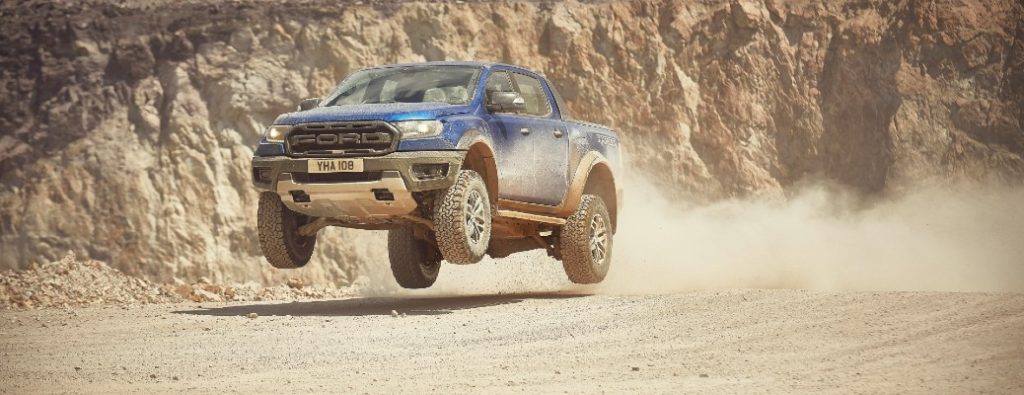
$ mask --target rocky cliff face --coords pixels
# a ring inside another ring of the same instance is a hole
[[[284,273],[272,271],[261,260],[254,232],[256,195],[249,186],[248,160],[261,131],[277,114],[293,109],[299,99],[324,94],[348,72],[383,63],[460,59],[490,60],[519,64],[544,73],[558,85],[577,118],[608,124],[621,131],[630,167],[650,175],[677,196],[701,200],[754,195],[779,196],[806,179],[832,180],[872,194],[906,181],[995,178],[1019,183],[1024,175],[1024,6],[1013,0],[815,2],[811,1],[635,1],[571,3],[492,2],[446,3],[360,2],[171,2],[140,0],[127,2],[3,2],[0,13],[0,219],[0,269],[59,258],[68,248],[131,273],[158,280],[207,276],[216,281],[275,280],[297,275],[313,282],[349,282],[366,262],[381,265],[381,238],[364,232],[328,231],[310,268]]]

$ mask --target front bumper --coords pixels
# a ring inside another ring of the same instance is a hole
[[[397,152],[382,156],[363,158],[363,173],[332,173],[328,176],[307,174],[307,158],[292,158],[284,156],[254,157],[252,161],[253,185],[259,190],[277,193],[285,205],[294,211],[310,216],[351,220],[368,219],[381,219],[409,214],[418,206],[411,193],[449,188],[454,183],[465,155],[465,151],[420,151],[416,152]],[[426,177],[413,171],[414,165],[447,165],[447,172],[442,176]]]

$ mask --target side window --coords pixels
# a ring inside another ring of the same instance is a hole
[[[508,76],[508,73],[504,71],[496,71],[489,76],[485,84],[485,101],[489,102],[491,97],[491,93],[496,92],[514,92],[515,90]]]
[[[523,74],[515,73],[511,73],[514,79],[519,88],[520,93],[525,100],[526,104],[525,114],[540,116],[548,116],[551,112],[551,105],[540,81],[532,77]]]
[[[492,92],[510,92],[514,90],[506,72],[502,71],[498,71],[490,75],[485,85],[485,91],[488,95]]]

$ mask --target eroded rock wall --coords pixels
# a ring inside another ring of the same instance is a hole
[[[0,269],[57,259],[68,249],[153,280],[210,278],[216,281],[275,280],[294,275],[312,282],[350,283],[364,265],[383,265],[382,239],[368,232],[333,230],[321,237],[321,246],[310,267],[294,272],[271,271],[260,257],[255,235],[256,193],[249,187],[248,161],[261,131],[277,114],[293,109],[299,99],[323,94],[345,75],[358,68],[385,63],[462,59],[489,60],[518,64],[542,72],[557,84],[577,118],[611,125],[621,132],[629,165],[681,198],[705,200],[754,195],[780,196],[806,180],[830,180],[873,194],[911,181],[992,178],[1019,183],[1024,176],[1022,112],[1024,101],[1024,8],[1018,1],[864,1],[850,2],[774,1],[669,1],[404,3],[400,2],[159,2],[3,2],[0,34]]]

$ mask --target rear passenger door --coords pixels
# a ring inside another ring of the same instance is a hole
[[[564,123],[555,116],[551,97],[544,83],[539,78],[509,70],[509,75],[516,89],[526,102],[524,111],[507,115],[514,127],[516,143],[509,148],[510,154],[499,160],[508,162],[499,166],[499,172],[521,173],[510,177],[501,177],[508,185],[500,190],[510,192],[502,197],[514,200],[547,205],[558,205],[564,199],[568,186],[568,145]]]

